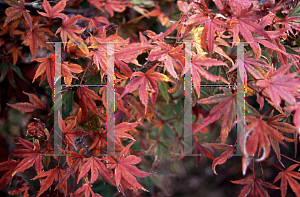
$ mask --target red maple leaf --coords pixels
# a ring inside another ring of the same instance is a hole
[[[250,45],[253,49],[254,53],[257,53],[259,49],[258,47],[258,43],[254,40],[252,33],[254,33],[264,37],[270,40],[271,40],[270,36],[268,34],[263,28],[263,27],[253,21],[256,21],[262,17],[262,16],[255,14],[255,12],[252,12],[253,4],[248,8],[243,10],[237,9],[237,11],[236,16],[231,17],[230,20],[227,20],[228,28],[229,26],[228,30],[233,36],[233,45],[234,45],[239,42],[238,41],[239,32],[243,37]]]
[[[74,193],[76,197],[80,197],[84,196],[86,197],[90,197],[90,192],[92,196],[93,197],[102,197],[102,196],[96,193],[96,195],[93,191],[91,187],[92,187],[91,183],[89,182],[84,184],[82,184],[84,185],[80,188]]]
[[[215,174],[217,174],[215,169],[216,165],[220,165],[225,163],[232,155],[235,150],[236,152],[236,146],[234,145],[221,144],[213,143],[208,143],[205,145],[212,146],[217,149],[222,150],[227,150],[221,154],[220,157],[218,157],[214,159],[212,164],[212,168]]]
[[[30,103],[25,102],[21,103],[11,104],[6,104],[12,107],[16,109],[19,110],[26,112],[30,112],[36,109],[46,109],[45,102],[43,101],[42,103],[41,101],[35,94],[31,94],[23,92],[25,94],[29,96],[29,99]]]
[[[141,189],[145,191],[148,191],[138,183],[136,179],[133,175],[134,175],[138,177],[146,177],[150,175],[151,174],[140,170],[136,167],[131,165],[132,164],[138,164],[141,160],[140,158],[134,155],[126,156],[128,154],[129,150],[129,149],[134,142],[134,141],[129,144],[120,152],[120,156],[118,160],[116,160],[110,156],[109,155],[106,159],[113,164],[108,164],[108,168],[110,168],[114,169],[115,181],[116,181],[116,185],[118,188],[121,182],[121,178],[123,178],[129,183],[130,187],[129,189],[135,189],[133,190]]]
[[[108,0],[110,1],[100,0],[88,0],[89,3],[101,11],[104,12],[103,7],[105,6],[106,11],[113,17],[114,15],[114,11],[119,12],[123,12],[126,8],[127,7],[131,7],[132,3],[130,2],[118,1],[114,1]]]
[[[111,175],[108,171],[106,166],[101,162],[101,159],[93,156],[92,157],[86,158],[85,157],[84,162],[85,162],[81,169],[81,171],[79,175],[77,183],[78,183],[81,178],[87,175],[88,172],[91,171],[91,177],[90,182],[92,183],[96,181],[100,173],[103,177],[103,178],[107,179],[115,186],[114,181],[111,177]]]
[[[97,109],[97,107],[93,99],[100,100],[101,100],[101,96],[100,98],[94,91],[89,89],[85,87],[79,87],[77,91],[77,94],[79,98],[79,104],[82,110],[82,113],[84,117],[88,120],[88,108],[94,113],[98,115],[100,115],[100,114]]]
[[[56,185],[55,190],[59,188],[65,184],[69,179],[72,173],[75,177],[75,182],[78,182],[79,179],[78,178],[80,171],[84,162],[84,158],[85,158],[82,154],[83,150],[86,150],[84,149],[80,149],[79,153],[78,153],[71,151],[62,151],[65,152],[63,153],[68,155],[67,158],[67,162],[69,166],[62,177],[60,179],[58,184]]]
[[[42,4],[43,7],[46,13],[41,12],[37,11],[40,15],[47,17],[51,19],[52,18],[58,18],[56,17],[62,18],[62,19],[66,17],[66,15],[62,13],[59,12],[63,11],[66,5],[66,1],[68,0],[63,0],[59,1],[52,9],[48,1],[46,0],[44,0]]]
[[[170,74],[172,76],[176,79],[178,79],[178,76],[174,68],[175,67],[180,73],[182,70],[182,65],[184,65],[184,53],[182,49],[183,45],[179,45],[179,46],[175,48],[168,44],[166,44],[162,42],[158,42],[156,43],[161,49],[165,49],[166,50],[155,51],[150,53],[148,57],[148,61],[154,61],[156,60],[164,62],[164,65],[166,69]]]
[[[39,141],[37,140],[35,140],[35,144],[33,144],[30,142],[21,138],[15,138],[27,149],[19,149],[12,151],[12,152],[9,157],[10,159],[11,155],[13,155],[18,157],[25,158],[16,166],[12,175],[13,176],[17,173],[21,173],[35,164],[35,169],[38,175],[41,172],[44,167],[42,163],[42,156],[40,148]]]
[[[149,96],[148,95],[148,91],[151,91],[151,102],[154,107],[158,94],[158,87],[157,82],[159,81],[172,82],[174,83],[174,81],[170,79],[166,76],[163,74],[156,72],[154,72],[154,69],[158,66],[154,66],[154,67],[150,69],[145,73],[139,71],[132,74],[131,78],[132,80],[128,83],[124,91],[120,97],[119,99],[120,99],[125,95],[132,92],[138,88],[139,86],[139,97],[142,103],[145,107],[145,112],[146,112],[148,104],[148,100]],[[139,76],[136,78],[132,79],[132,78],[136,76]]]
[[[264,187],[267,187],[273,189],[279,189],[279,188],[267,182],[263,182],[263,181],[254,177],[252,176],[254,175],[250,175],[248,178],[230,182],[237,184],[246,185],[241,191],[238,197],[250,196],[265,197],[269,197],[268,193]]]
[[[222,77],[212,75],[201,67],[203,66],[207,67],[218,66],[227,66],[227,64],[226,63],[215,59],[207,58],[206,57],[204,54],[198,54],[194,56],[193,57],[191,61],[191,69],[193,85],[199,98],[200,98],[200,92],[201,78],[202,76],[208,80],[215,82],[219,80],[223,81],[223,82],[228,84],[228,82]],[[187,69],[186,68],[184,72],[182,72],[182,76],[189,70]]]
[[[225,29],[226,23],[222,21],[218,18],[217,17],[213,17],[210,13],[207,12],[207,13],[196,14],[190,17],[189,18],[185,23],[186,25],[190,25],[195,23],[198,24],[205,24],[203,29],[201,39],[201,46],[209,52],[209,57],[211,57],[213,52],[214,52],[214,47],[215,33],[217,33],[219,34],[226,30]]]
[[[0,190],[1,190],[9,183],[10,183],[14,176],[12,176],[13,172],[14,172],[15,168],[19,163],[19,161],[11,160],[12,161],[7,161],[0,163],[0,171],[8,171],[1,177],[0,182]]]
[[[126,138],[134,140],[134,138],[129,134],[125,132],[127,132],[134,129],[137,125],[138,127],[138,122],[133,123],[123,122],[115,126],[115,139],[114,139],[116,143],[118,143],[121,147],[122,145],[120,139],[121,138]],[[108,137],[112,138],[112,136],[108,135]]]
[[[289,184],[291,188],[294,192],[297,197],[300,197],[300,184],[294,179],[299,179],[300,181],[300,173],[292,171],[300,165],[298,164],[293,164],[295,165],[291,165],[291,166],[285,170],[284,170],[277,175],[273,183],[277,182],[280,178],[281,180],[280,188],[281,192],[281,196],[284,197],[286,196],[287,185]]]
[[[64,48],[66,45],[68,37],[72,42],[80,44],[77,46],[86,54],[90,53],[86,45],[83,40],[80,36],[76,35],[76,33],[80,33],[85,29],[74,26],[77,23],[78,19],[82,18],[82,16],[81,15],[77,15],[71,18],[68,16],[66,16],[63,20],[62,26],[58,28],[55,34],[55,35],[59,33],[60,33],[61,38],[64,43]]]
[[[232,127],[235,112],[236,108],[236,91],[233,95],[229,90],[223,88],[226,94],[219,94],[206,98],[199,100],[198,103],[205,104],[209,104],[220,103],[214,107],[210,112],[208,116],[202,120],[201,124],[194,130],[194,132],[198,132],[199,131],[210,124],[220,119],[223,114],[223,118],[221,131],[221,135],[220,135],[222,143],[224,143]]]
[[[40,181],[41,185],[41,187],[37,195],[37,197],[41,196],[45,191],[49,189],[53,183],[55,179],[55,181],[61,181],[59,180],[63,177],[64,171],[61,167],[57,167],[55,168],[50,170],[45,172],[46,171],[43,171],[33,178],[33,180],[38,179],[42,179],[40,178],[46,177],[46,178]],[[67,183],[66,183],[60,187],[63,191],[66,196],[67,192]]]
[[[77,119],[73,120],[72,124],[67,124],[67,126],[64,124],[66,124],[64,120],[62,119],[60,113],[59,115],[59,120],[61,123],[62,127],[61,129],[64,134],[66,138],[67,143],[70,143],[76,150],[76,146],[74,141],[72,137],[78,137],[87,135],[90,134],[84,131],[78,130],[73,130],[74,126],[75,127]]]
[[[296,76],[297,73],[290,73],[286,74],[286,73],[291,65],[291,64],[287,65],[284,65],[275,71],[273,65],[271,68],[264,79],[262,80],[257,81],[256,85],[263,88],[266,88],[269,96],[274,105],[279,107],[279,106],[281,102],[281,98],[285,100],[287,102],[293,105],[296,104],[296,98],[294,97],[299,97],[300,95],[298,91],[300,87],[300,80],[297,79]]]
[[[270,141],[271,139],[279,143],[284,144],[283,139],[285,139],[285,137],[275,128],[270,125],[269,126],[269,122],[264,121],[262,115],[260,118],[245,116],[245,118],[246,122],[251,124],[246,125],[245,128],[245,132],[246,142],[243,141],[245,140],[240,140],[240,145],[243,151],[247,154],[253,155],[256,153],[257,149],[258,146],[264,149],[264,152],[261,158],[256,161],[261,161],[268,157],[270,150]],[[243,132],[241,132],[239,137],[242,137]]]

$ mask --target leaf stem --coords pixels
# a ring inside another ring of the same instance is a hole
[[[281,156],[286,158],[296,163],[300,164],[300,162],[292,159],[280,153]],[[270,150],[273,151],[275,154],[275,151],[274,150]]]
[[[272,163],[266,160],[262,160],[274,166],[282,171],[285,171],[283,169]]]
[[[93,61],[91,61],[85,70],[85,71],[81,79],[80,84],[81,86],[82,84],[82,82],[85,75],[92,62]]]

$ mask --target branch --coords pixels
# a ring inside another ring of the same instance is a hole
[[[87,9],[74,9],[66,8],[61,12],[63,13],[70,14],[68,13],[73,13],[75,14],[80,13],[82,16],[85,12],[89,13],[91,11]],[[36,1],[37,2],[25,3],[24,2],[25,7],[30,7],[32,9],[40,10],[44,10],[42,6],[41,7],[41,3],[39,3]],[[0,5],[5,5],[10,6],[5,2],[3,1],[5,0],[0,0]],[[47,1],[50,2],[52,1]],[[93,6],[92,8],[94,9]]]

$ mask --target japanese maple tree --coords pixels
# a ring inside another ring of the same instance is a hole
[[[182,160],[192,155],[198,165],[202,156],[212,160],[212,172],[216,174],[233,157],[239,158],[240,179],[230,178],[229,184],[244,185],[238,196],[275,196],[300,195],[299,157],[297,157],[297,144],[300,139],[300,35],[300,4],[295,1],[213,0],[201,1],[197,0],[179,1],[130,0],[126,1],[112,0],[72,0],[48,1],[0,0],[2,14],[0,21],[0,40],[1,58],[0,67],[1,117],[8,119],[8,113],[13,109],[24,112],[28,132],[10,136],[15,142],[15,147],[1,164],[0,189],[11,195],[20,194],[27,196],[104,196],[108,195],[151,196],[166,195],[154,191],[154,186],[162,188],[162,182],[157,174],[162,167],[158,164],[164,160],[175,161]],[[272,180],[262,172],[268,168],[274,168],[275,175]],[[113,112],[109,103],[113,103],[114,126],[109,125],[108,114]],[[99,182],[106,183],[106,193],[94,188]],[[188,89],[187,84],[191,89],[191,103],[184,102]],[[185,110],[190,103],[192,117],[187,117]],[[296,159],[292,159],[288,150],[293,148]],[[239,43],[244,45],[241,57]],[[61,82],[61,88],[57,89],[57,82]],[[191,133],[185,134],[187,128],[191,129]],[[62,146],[56,145],[58,137]],[[113,126],[114,134],[108,132]],[[193,144],[186,143],[188,137]],[[63,110],[57,114],[59,106]],[[113,79],[114,85],[108,87]],[[62,44],[58,50],[57,43]],[[109,148],[111,141],[115,143]],[[186,119],[191,121],[188,126]]]

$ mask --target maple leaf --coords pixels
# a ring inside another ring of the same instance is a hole
[[[78,46],[80,50],[82,50],[83,53],[88,54],[89,52],[89,51],[86,45],[81,37],[76,35],[75,33],[81,33],[84,29],[74,26],[77,22],[78,18],[79,19],[83,17],[81,15],[77,15],[69,19],[69,16],[67,16],[63,19],[62,26],[58,28],[55,34],[55,35],[59,33],[60,33],[61,38],[64,43],[64,47],[66,47],[67,39],[69,38],[72,42],[80,44]]]
[[[7,161],[0,163],[0,171],[8,171],[3,175],[2,176],[0,180],[0,190],[1,190],[9,183],[10,183],[14,176],[12,176],[13,172],[14,172],[15,168],[19,163],[19,161],[11,160],[12,161]]]
[[[214,107],[210,112],[208,116],[202,120],[201,124],[194,130],[194,133],[199,131],[210,124],[220,119],[223,114],[223,118],[221,131],[221,135],[220,135],[222,143],[224,143],[232,127],[232,125],[236,108],[236,91],[233,95],[229,90],[223,89],[225,92],[225,94],[219,94],[206,98],[199,100],[198,103],[203,104],[209,104],[220,103]]]
[[[296,77],[297,73],[293,73],[285,74],[288,70],[291,65],[291,64],[287,65],[284,65],[275,71],[273,65],[267,74],[265,78],[265,79],[257,81],[256,85],[263,88],[267,88],[268,95],[275,106],[279,106],[281,102],[281,98],[285,100],[287,102],[293,105],[297,103],[295,97],[299,97],[298,91],[300,87],[300,82]]]
[[[121,142],[119,138],[126,138],[134,140],[134,138],[129,134],[124,132],[127,132],[134,129],[137,125],[138,127],[138,122],[133,123],[123,122],[115,126],[115,142],[122,146]],[[108,135],[108,137],[112,138],[112,136]]]
[[[180,72],[182,71],[182,66],[180,65],[184,65],[184,54],[182,50],[183,45],[179,45],[179,46],[175,48],[168,44],[162,43],[163,42],[158,42],[157,45],[161,47],[161,49],[166,49],[159,51],[151,52],[148,57],[148,61],[154,61],[156,60],[164,62],[164,65],[166,69],[170,74],[172,76],[176,79],[178,79],[178,77],[174,67]],[[179,61],[180,63],[180,64],[178,63]]]
[[[295,111],[294,117],[293,119],[293,123],[294,123],[296,127],[296,131],[298,132],[298,136],[300,136],[300,105],[298,102],[297,104],[293,106],[288,106],[284,108],[291,111]],[[299,138],[300,140],[300,137]]]
[[[248,9],[244,9],[240,11],[237,15],[230,18],[228,18],[227,23],[229,28],[227,29],[232,33],[233,37],[233,45],[237,43],[238,43],[238,38],[239,32],[243,37],[250,45],[252,47],[255,54],[258,52],[259,48],[258,49],[258,44],[254,39],[252,33],[254,33],[264,37],[268,39],[269,40],[271,40],[270,36],[267,33],[263,28],[263,27],[253,21],[259,20],[261,17],[260,15],[256,15],[255,13],[251,12],[252,8],[253,8],[253,4],[251,4],[251,5]],[[251,17],[253,13],[255,17]]]
[[[105,54],[107,52],[103,50],[100,51],[92,51],[87,54],[86,57],[91,57],[92,55],[93,60],[93,62],[97,67],[99,71],[101,67],[106,74],[107,74],[107,58]]]
[[[215,66],[227,66],[227,64],[226,63],[215,59],[207,58],[206,58],[204,54],[198,54],[192,58],[191,63],[191,71],[193,80],[193,85],[199,98],[200,98],[200,94],[201,76],[202,76],[208,80],[215,82],[219,80],[223,81],[223,82],[228,84],[228,82],[222,77],[212,75],[208,72],[203,69],[202,66],[210,67]],[[189,69],[185,69],[181,76],[183,76],[188,70]]]
[[[5,11],[5,12],[7,16],[4,25],[4,27],[12,20],[19,18],[22,15],[29,26],[31,30],[33,27],[32,22],[33,20],[29,13],[29,11],[25,9],[25,5],[24,0],[20,0],[20,2],[19,2],[16,0],[5,0],[5,2],[9,4],[12,7],[7,8]]]
[[[49,189],[49,187],[53,184],[54,180],[57,181],[58,181],[63,177],[64,171],[61,167],[55,167],[55,168],[45,172],[46,171],[43,171],[33,178],[33,180],[40,179],[44,177],[46,177],[46,178],[40,181],[41,185],[41,187],[37,195],[37,197],[41,196],[45,191]],[[61,188],[66,196],[67,192],[67,185],[65,182],[65,184],[61,186]]]
[[[132,74],[131,78],[132,80],[128,83],[124,91],[120,97],[119,99],[120,99],[125,95],[132,92],[138,88],[139,86],[139,97],[142,103],[145,107],[145,112],[146,112],[148,104],[148,90],[152,91],[151,98],[151,102],[154,107],[157,98],[158,92],[158,86],[156,82],[160,81],[171,82],[176,83],[163,74],[157,72],[153,72],[154,70],[157,66],[154,66],[154,67],[150,69],[145,73],[139,71]],[[136,78],[132,79],[135,76],[139,76]]]
[[[30,142],[21,138],[15,138],[27,149],[19,149],[12,151],[12,152],[9,156],[10,159],[11,155],[12,155],[23,158],[25,158],[16,166],[12,175],[13,176],[17,173],[21,173],[35,164],[35,169],[38,175],[41,172],[44,167],[42,163],[42,155],[40,149],[39,141],[37,140],[35,140],[35,144],[33,144]]]
[[[127,100],[127,98],[125,97],[123,102],[123,99],[118,99],[124,90],[126,88],[119,86],[115,86],[115,104],[117,107],[119,109],[129,116],[131,116],[128,111],[124,106]],[[99,94],[102,94],[102,102],[105,108],[107,109],[107,88],[106,86],[99,88]]]
[[[227,159],[231,158],[232,155],[235,150],[236,152],[236,146],[234,145],[221,144],[213,143],[206,143],[206,145],[211,146],[212,146],[217,149],[222,150],[227,150],[221,154],[220,157],[218,157],[214,159],[212,164],[212,168],[215,174],[217,174],[215,169],[216,165],[220,165],[225,163],[227,160]]]
[[[281,19],[281,20],[278,21],[278,24],[281,24],[287,27],[290,34],[291,33],[294,37],[295,35],[293,31],[294,28],[296,31],[300,31],[298,19],[299,19],[299,16],[295,17],[291,17],[287,15],[286,17]]]
[[[101,162],[101,159],[93,156],[92,157],[86,158],[85,157],[84,162],[85,162],[81,169],[78,179],[77,183],[79,182],[81,178],[85,176],[90,170],[91,172],[91,177],[90,182],[92,183],[96,181],[98,177],[98,174],[100,174],[104,177],[103,178],[107,179],[115,186],[114,181],[111,177],[111,175],[108,171],[106,166]]]
[[[204,144],[200,143],[197,142],[196,144],[196,148],[194,154],[198,154],[196,155],[200,154],[210,159],[214,160],[215,158],[212,154],[213,151],[212,150],[210,147]],[[197,164],[198,166],[200,161],[200,156],[195,156],[195,157]]]
[[[70,143],[76,150],[76,146],[74,141],[72,137],[78,137],[87,135],[90,134],[84,131],[78,130],[73,130],[76,124],[76,116],[75,119],[72,123],[73,124],[67,124],[67,126],[64,124],[66,124],[64,120],[62,119],[60,113],[59,115],[59,121],[62,123],[58,125],[62,125],[62,128],[60,128],[64,134],[67,140],[67,143]]]
[[[132,188],[128,188],[131,189],[135,189],[133,190],[141,189],[145,191],[148,191],[138,183],[133,175],[137,176],[138,177],[146,177],[150,175],[151,174],[140,170],[136,167],[131,165],[132,164],[137,164],[142,160],[136,156],[132,155],[126,157],[129,151],[129,149],[134,142],[135,141],[133,141],[124,148],[120,153],[120,157],[119,157],[118,161],[110,158],[112,157],[107,157],[107,160],[109,160],[109,163],[114,163],[107,166],[110,168],[115,169],[114,172],[116,184],[118,188],[121,182],[121,178],[124,178],[129,184]]]
[[[170,22],[170,20],[168,16],[160,9],[158,5],[156,5],[156,9],[155,9],[148,13],[143,15],[143,17],[150,17],[148,16],[154,17],[158,17],[159,20],[163,27],[164,26],[169,26]],[[178,24],[180,22],[176,22],[178,23],[173,27],[171,31],[173,31]],[[171,33],[170,31],[169,33]],[[164,36],[166,36],[165,34]]]
[[[39,25],[36,25],[28,31],[26,39],[25,39],[22,44],[29,44],[29,47],[34,59],[36,58],[36,55],[38,51],[38,48],[44,48],[50,51],[52,51],[54,50],[53,46],[49,43],[47,43],[48,41],[45,36],[47,32],[49,36],[52,36],[53,34],[50,30],[45,28],[41,28],[42,24],[37,24]]]
[[[179,7],[180,11],[184,12],[188,12],[189,8],[188,7],[188,3],[183,1],[177,1],[177,6]]]
[[[84,117],[88,120],[88,108],[94,113],[98,115],[100,115],[100,114],[97,109],[97,107],[93,99],[100,100],[101,100],[101,97],[100,97],[93,91],[85,87],[79,87],[77,91],[77,94],[79,98],[79,104],[82,110],[82,113]]]
[[[126,8],[127,7],[131,7],[132,3],[131,2],[121,1],[114,1],[108,0],[110,1],[102,0],[88,0],[89,3],[101,11],[104,12],[103,7],[105,6],[106,11],[113,17],[114,15],[114,11],[119,12],[123,12]]]
[[[248,73],[252,75],[254,79],[258,80],[260,79],[264,79],[265,75],[264,77],[265,74],[261,68],[270,68],[270,66],[265,62],[261,60],[247,57],[248,55],[247,53],[244,58],[244,61],[238,59],[237,58],[236,63],[228,72],[232,72],[233,70],[238,69],[239,73],[244,73],[244,67]],[[245,86],[247,87],[248,76],[247,75],[244,75]]]
[[[42,4],[43,7],[46,13],[41,12],[37,11],[40,15],[47,17],[51,19],[52,18],[56,18],[58,17],[63,19],[67,16],[64,14],[59,12],[63,11],[66,5],[66,1],[68,0],[63,0],[59,1],[52,9],[48,1],[46,0],[44,0]]]
[[[211,56],[214,51],[214,44],[215,32],[220,33],[224,31],[225,31],[225,27],[226,23],[217,18],[214,18],[210,15],[212,14],[206,14],[200,13],[202,14],[196,14],[190,17],[189,18],[185,23],[186,25],[190,25],[195,23],[198,24],[203,24],[205,23],[202,33],[201,40],[201,44],[203,48],[208,50],[209,54],[209,57],[212,57]]]
[[[48,130],[45,126],[41,121],[37,121],[35,122],[31,122],[27,127],[27,135],[38,137],[46,137],[48,141],[50,134]]]
[[[35,94],[31,94],[23,92],[24,94],[28,95],[30,103],[25,102],[21,103],[11,104],[6,104],[12,107],[16,109],[19,110],[26,112],[30,112],[36,109],[46,109],[45,102],[43,101],[42,103],[41,101]]]
[[[78,182],[79,179],[78,178],[80,171],[84,162],[84,156],[82,156],[82,153],[84,149],[80,149],[78,153],[71,151],[63,151],[64,154],[68,154],[67,158],[67,162],[69,166],[64,174],[60,179],[58,184],[56,185],[55,190],[56,190],[62,186],[67,183],[71,174],[75,175],[75,182]]]
[[[35,59],[36,61],[41,62],[41,63],[38,68],[33,79],[33,82],[40,76],[44,74],[46,72],[48,82],[51,89],[54,89],[55,66],[55,55],[54,53],[49,56],[50,57],[45,58],[41,58]],[[65,83],[70,85],[72,78],[76,78],[71,73],[71,72],[78,73],[82,72],[82,67],[76,64],[65,62],[63,62],[61,66],[61,73],[65,78]]]
[[[13,35],[22,35],[23,37],[24,33],[24,32],[17,29],[16,29],[18,26],[18,22],[14,22],[10,25],[8,25],[4,27],[5,26],[0,26],[1,31],[0,34],[1,35],[9,34],[12,38]]]
[[[277,175],[273,183],[277,182],[280,178],[281,180],[280,188],[281,192],[281,196],[283,197],[286,196],[287,185],[289,184],[291,188],[294,192],[297,197],[300,197],[300,186],[298,182],[294,179],[292,178],[300,179],[300,173],[292,171],[299,166],[299,164],[295,164],[293,165],[292,165],[288,168],[285,170],[284,170]]]
[[[269,197],[268,193],[264,187],[267,187],[273,189],[279,189],[279,188],[267,182],[263,182],[263,181],[254,177],[252,176],[254,175],[250,175],[248,178],[235,181],[231,181],[232,183],[237,184],[246,185],[241,191],[238,197],[250,196],[265,197]]]
[[[117,12],[123,12],[126,8],[127,7],[131,7],[132,3],[131,2],[117,1],[105,1],[105,7],[106,11],[111,15],[112,18],[114,15],[114,11]]]
[[[21,46],[22,47],[13,46],[7,53],[7,54],[11,54],[12,52],[13,60],[13,64],[16,65],[17,61],[19,56],[22,57],[22,51],[21,51],[23,47]]]
[[[76,197],[82,197],[84,195],[86,197],[90,197],[90,192],[92,195],[92,197],[102,197],[102,196],[96,193],[96,195],[93,191],[91,187],[92,187],[92,185],[89,181],[88,183],[82,184],[84,185],[80,188],[74,193]]]
[[[131,43],[133,44],[128,44],[124,46],[120,50],[115,52],[114,55],[114,59],[115,57],[116,64],[120,69],[127,77],[131,77],[132,72],[131,70],[126,63],[133,63],[139,65],[136,60],[137,56],[142,53],[147,52],[147,50],[153,48],[153,46],[149,45],[143,45],[140,43]]]
[[[68,62],[63,62],[62,64],[61,71],[63,77],[64,75],[64,80],[66,84],[66,85],[70,85],[72,81],[72,77],[73,78],[77,79],[77,77],[73,76],[70,72],[78,74],[82,72],[83,71],[81,66],[80,65]]]
[[[246,122],[251,124],[246,125],[245,128],[245,132],[246,142],[241,142],[240,146],[241,146],[243,151],[247,154],[254,155],[257,149],[257,148],[259,144],[259,147],[264,149],[264,152],[261,158],[260,158],[256,161],[261,161],[268,157],[270,150],[270,139],[271,139],[282,144],[285,144],[281,141],[285,138],[284,137],[278,130],[268,124],[268,122],[264,121],[262,115],[260,118],[245,116],[245,118]],[[245,151],[243,147],[244,143],[245,145],[246,150]],[[241,131],[240,136],[241,137],[243,133]]]
[[[30,187],[29,187],[27,182],[26,182],[27,184],[23,184],[20,186],[22,187],[8,192],[10,195],[14,195],[19,194],[23,192],[24,192],[24,197],[29,197],[28,191]]]

